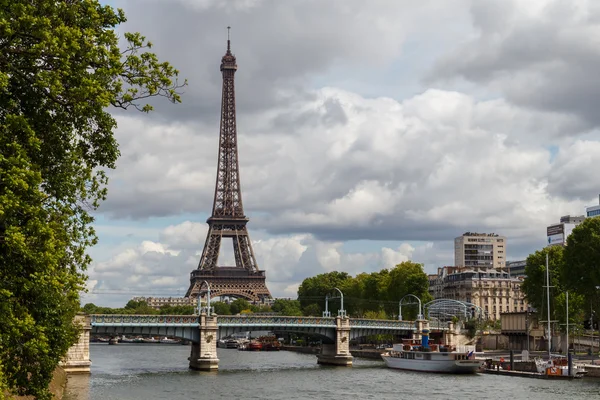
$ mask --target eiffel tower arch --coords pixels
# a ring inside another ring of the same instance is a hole
[[[209,228],[198,267],[190,274],[190,286],[185,297],[204,297],[204,290],[202,286],[205,280],[210,286],[211,297],[228,296],[243,298],[255,302],[272,297],[265,283],[265,271],[259,269],[254,253],[247,228],[248,219],[244,214],[240,181],[238,155],[235,98],[234,75],[237,69],[236,58],[231,52],[228,37],[226,54],[223,56],[220,68],[223,80],[218,162],[214,199],[212,213],[207,221]],[[218,260],[223,238],[230,239],[233,244],[235,266],[218,266]]]

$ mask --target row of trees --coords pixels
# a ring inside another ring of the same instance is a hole
[[[216,301],[211,303],[215,313],[219,315],[228,315],[275,312],[283,315],[298,316],[303,315],[300,306],[300,302],[296,300],[276,299],[272,305],[255,305],[250,303],[244,299],[236,299],[231,302]],[[137,301],[131,300],[122,308],[99,307],[92,303],[88,303],[82,307],[82,311],[89,314],[115,314],[160,315],[190,315],[198,312],[196,307],[191,305],[182,305],[176,306],[164,305],[158,310],[151,307],[144,301]]]
[[[423,305],[433,299],[428,291],[428,278],[423,269],[423,265],[409,261],[405,261],[390,269],[384,269],[378,272],[357,274],[354,278],[345,272],[332,272],[305,279],[299,287],[298,296],[302,310],[305,315],[320,315],[324,309],[326,296],[333,296],[329,301],[329,309],[335,316],[335,311],[339,309],[341,300],[335,288],[340,289],[344,296],[344,308],[349,316],[384,319],[398,317],[399,301],[409,293],[419,297]],[[408,305],[403,307],[403,319],[415,319],[418,313],[418,307]]]
[[[569,323],[576,327],[581,327],[584,320],[600,311],[600,218],[589,218],[573,229],[568,237],[566,246],[548,246],[530,255],[526,262],[526,277],[521,288],[525,295],[529,304],[538,311],[538,318],[544,322],[547,318],[548,312],[546,286],[550,286],[550,319],[560,321],[562,330],[566,329],[566,293],[569,292]],[[550,284],[546,285],[546,256],[548,256],[548,270],[550,277]]]

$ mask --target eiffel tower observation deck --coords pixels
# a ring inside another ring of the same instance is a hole
[[[212,214],[207,221],[209,228],[198,268],[191,273],[190,286],[185,297],[198,298],[206,290],[205,280],[210,287],[210,297],[228,296],[246,299],[255,302],[272,297],[265,283],[265,271],[259,269],[254,253],[247,228],[248,219],[244,213],[242,199],[239,170],[234,78],[237,69],[236,58],[231,52],[229,34],[226,53],[222,58],[220,69],[222,74],[222,99],[217,172]],[[219,254],[223,238],[231,239],[236,266],[218,266]]]

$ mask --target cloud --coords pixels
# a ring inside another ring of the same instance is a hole
[[[105,305],[122,306],[134,295],[159,296],[183,296],[189,285],[189,273],[196,268],[201,252],[194,251],[190,245],[190,232],[199,232],[199,224],[186,221],[180,224],[168,227],[157,233],[161,241],[144,240],[136,246],[129,247],[120,251],[107,260],[95,263],[90,267],[88,284],[90,293],[84,296],[84,302],[98,301],[101,296],[111,295],[110,299],[103,299]],[[260,269],[266,270],[267,285],[275,297],[296,297],[298,285],[305,278],[319,274],[334,271],[344,271],[354,275],[366,271],[370,272],[392,267],[397,264],[408,259],[421,249],[430,249],[432,245],[428,243],[421,244],[417,247],[404,243],[400,244],[394,249],[386,247],[379,250],[356,252],[350,252],[344,249],[341,243],[323,242],[309,235],[266,237],[264,231],[253,232],[260,238],[252,242]],[[218,265],[226,265],[222,252]]]
[[[600,62],[600,49],[596,39],[600,31],[600,7],[597,2],[590,0],[573,1],[565,0],[508,1],[504,0],[481,1],[471,0],[472,23],[478,34],[472,38],[454,46],[433,68],[429,77],[430,81],[459,78],[500,91],[510,103],[533,109],[578,116],[582,124],[576,131],[565,131],[562,135],[570,135],[598,126],[600,118],[595,106],[600,100],[600,78],[597,73],[597,66]]]

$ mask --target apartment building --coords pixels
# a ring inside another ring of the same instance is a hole
[[[150,308],[159,309],[163,306],[167,305],[172,306],[195,305],[194,299],[185,297],[133,297],[132,300],[135,301],[145,301]]]
[[[491,233],[479,233],[467,232],[455,239],[455,266],[460,267],[468,267],[476,270],[493,268],[498,269],[503,269],[506,265],[506,237]]]
[[[520,289],[524,277],[513,277],[505,270],[491,268],[474,270],[470,267],[447,266],[439,268],[437,274],[429,275],[429,292],[436,299],[452,299],[471,303],[481,308],[484,317],[496,320],[500,320],[500,313],[511,312],[519,312],[527,310],[527,304]]]

